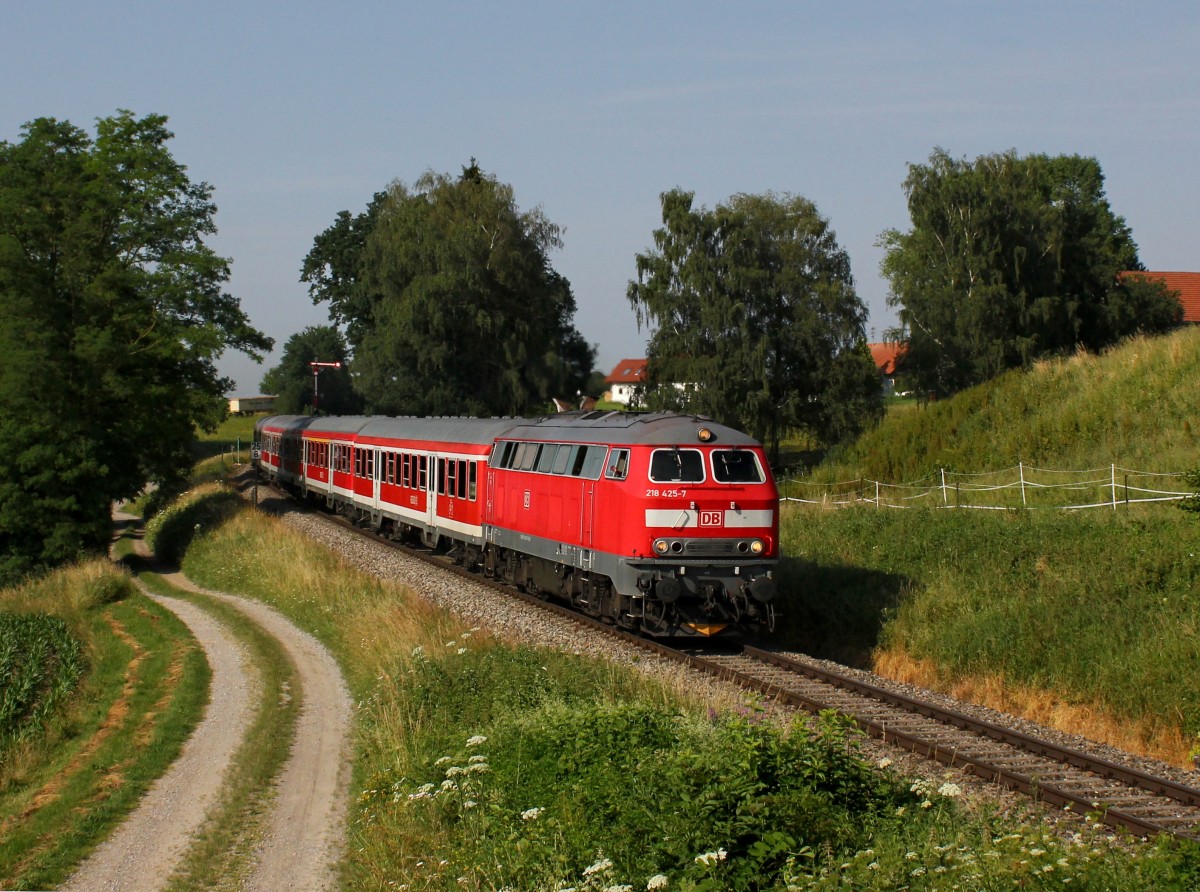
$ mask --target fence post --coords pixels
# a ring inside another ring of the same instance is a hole
[[[1023,507],[1027,507],[1025,487],[1025,482],[1023,472],[1023,462],[1019,462],[1019,471],[1021,494]]]
[[[1115,462],[1111,466],[1111,488],[1112,508],[1115,512],[1117,505],[1115,469]]]
[[[941,480],[941,487],[943,495],[943,502],[944,506],[948,506],[947,488],[945,472],[945,468],[940,468]]]
[[[881,507],[880,496],[880,485],[879,481],[875,481],[875,500],[877,508]]]
[[[1125,507],[1128,508],[1129,502],[1128,474],[1124,474],[1124,499]]]

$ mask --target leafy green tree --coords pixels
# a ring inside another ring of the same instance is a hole
[[[627,294],[641,324],[650,326],[647,405],[653,408],[685,408],[715,417],[764,441],[774,453],[785,432],[799,428],[830,444],[851,437],[881,415],[881,386],[865,340],[866,309],[854,290],[848,255],[838,246],[834,232],[809,200],[788,195],[738,195],[712,210],[693,207],[693,194],[675,189],[662,195],[663,227],[654,232],[655,250],[637,255],[637,280],[630,282]]]
[[[229,346],[256,357],[272,343],[250,325],[237,300],[220,290],[229,275],[228,263],[205,246],[204,237],[215,232],[210,185],[192,182],[166,147],[172,136],[160,114],[139,118],[123,111],[98,121],[96,139],[69,123],[43,117],[25,125],[19,142],[0,142],[0,429],[0,579],[10,581],[37,567],[55,564],[108,544],[110,502],[135,495],[148,482],[166,483],[179,479],[191,465],[190,446],[196,425],[212,426],[223,417],[228,380],[219,377],[213,363]]]
[[[457,178],[427,172],[411,189],[400,182],[374,197],[366,212],[355,217],[344,211],[330,228],[317,237],[301,271],[315,303],[329,302],[331,319],[344,324],[355,359],[355,383],[371,411],[400,414],[520,414],[544,407],[552,396],[571,396],[586,385],[596,353],[572,325],[576,306],[568,281],[550,267],[547,251],[561,246],[560,230],[538,210],[520,212],[511,187],[486,174],[473,161]]]
[[[276,410],[286,414],[302,414],[314,411],[314,376],[311,362],[341,362],[341,368],[321,367],[316,383],[318,400],[317,410],[326,414],[354,414],[361,411],[361,400],[354,389],[349,368],[348,349],[345,337],[334,326],[311,326],[288,338],[279,363],[265,374],[261,383],[262,392],[277,395]]]
[[[1103,189],[1103,176],[1097,160],[1078,156],[1017,155],[1013,152],[958,161],[939,148],[925,165],[911,165],[904,185],[912,224],[910,232],[885,231],[880,242],[887,252],[881,267],[890,284],[889,304],[898,308],[907,350],[904,367],[920,389],[951,392],[1048,355],[1084,348],[1099,349],[1137,331],[1158,332],[1175,325],[1182,316],[1178,301],[1161,283],[1119,278],[1120,271],[1143,269],[1126,222],[1112,212]]]

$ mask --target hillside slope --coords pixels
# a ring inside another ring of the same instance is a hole
[[[1200,378],[1200,325],[1157,338],[1137,337],[1101,355],[1081,353],[1068,358],[1041,362],[1030,369],[1014,371],[948,399],[893,411],[879,426],[814,470],[813,481],[830,481],[866,477],[892,482],[916,480],[946,468],[970,473],[1014,466],[1019,462],[1057,468],[1095,468],[1116,464],[1148,471],[1180,471],[1200,464],[1200,424],[1196,386]]]

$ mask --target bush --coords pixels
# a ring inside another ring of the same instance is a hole
[[[243,502],[236,494],[215,484],[210,484],[191,491],[154,516],[147,526],[146,538],[149,545],[158,557],[171,563],[179,563],[194,538],[203,530],[214,528],[228,520],[243,507]]]

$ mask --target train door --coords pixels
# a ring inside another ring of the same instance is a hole
[[[424,514],[426,529],[424,536],[425,544],[431,547],[435,547],[439,539],[437,518],[439,467],[444,476],[444,461],[432,454],[426,454],[419,457],[418,467],[421,487],[426,495],[426,506]]]

